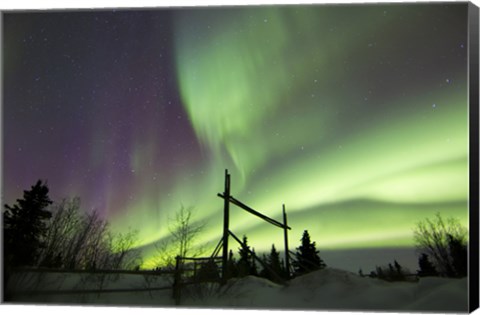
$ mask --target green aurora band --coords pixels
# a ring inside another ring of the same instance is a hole
[[[167,193],[143,186],[137,191],[142,194],[115,223],[119,227],[142,226],[141,237],[147,252],[154,253],[150,244],[168,236],[167,222],[181,204],[195,207],[197,220],[207,220],[208,228],[200,240],[214,246],[221,237],[223,201],[215,195],[223,191],[224,169],[228,168],[232,176],[232,195],[267,215],[280,221],[282,203],[286,206],[292,228],[290,240],[292,249],[305,229],[309,230],[319,249],[347,249],[412,246],[415,223],[438,212],[445,216],[455,216],[466,226],[468,222],[468,136],[466,68],[449,74],[454,84],[445,84],[445,78],[433,78],[400,85],[397,90],[386,89],[396,81],[403,82],[399,72],[389,72],[388,59],[399,60],[412,53],[404,38],[411,29],[396,31],[399,18],[414,9],[408,6],[326,7],[274,7],[180,10],[175,15],[175,50],[178,82],[183,104],[202,149],[202,156],[186,160],[174,181],[174,187]],[[282,249],[282,231],[232,206],[230,222],[232,230],[240,236],[246,234],[257,251],[267,250],[273,242]],[[154,142],[154,138],[134,150],[131,166],[136,169],[148,164],[149,146]],[[422,29],[428,25],[428,19],[418,15],[403,23]],[[151,209],[158,209],[156,221],[151,219]],[[154,261],[147,259],[144,266],[152,266]]]

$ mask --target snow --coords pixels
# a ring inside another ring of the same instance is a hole
[[[346,271],[330,268],[326,268],[293,279],[283,286],[265,279],[252,276],[229,280],[225,286],[220,287],[216,284],[206,284],[192,285],[183,290],[181,306],[200,307],[254,309],[286,309],[364,311],[401,311],[468,312],[468,289],[467,278],[459,279],[435,278],[422,278],[417,282],[391,282],[365,277]],[[144,290],[117,293],[53,294],[29,296],[18,296],[17,301],[21,303],[74,304],[118,305],[175,306],[171,289],[156,291],[149,291],[145,289],[171,286],[171,277],[159,275],[148,276],[129,274],[110,275],[72,274],[60,274],[32,274],[16,275],[10,284],[12,288],[33,289],[38,291],[53,290],[121,289]]]
[[[328,268],[292,279],[287,286],[280,286],[269,281],[251,276],[240,280],[233,280],[231,285],[220,299],[213,297],[196,306],[229,306],[239,308],[297,309],[334,310],[361,310],[438,311],[447,311],[466,312],[468,300],[467,279],[424,278],[417,282],[391,282],[359,276],[350,272]]]

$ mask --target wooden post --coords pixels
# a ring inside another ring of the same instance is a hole
[[[178,305],[180,304],[181,294],[181,272],[182,272],[181,268],[181,264],[180,262],[181,258],[180,256],[176,256],[176,261],[174,277],[173,290],[173,297],[175,301],[175,304]]]
[[[227,169],[225,171],[225,178],[224,201],[224,215],[223,238],[223,242],[222,265],[222,278],[221,283],[226,285],[228,273],[228,249],[229,227],[229,216],[230,182],[230,175]]]
[[[285,266],[287,273],[288,278],[290,278],[290,265],[289,256],[288,237],[288,231],[287,227],[288,227],[287,221],[287,217],[284,203],[282,206],[283,214],[284,235],[285,253]]]

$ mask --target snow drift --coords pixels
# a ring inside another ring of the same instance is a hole
[[[181,306],[246,308],[255,309],[304,309],[327,310],[358,310],[468,312],[468,286],[467,279],[431,278],[422,278],[417,282],[390,282],[360,276],[356,274],[338,269],[327,268],[292,279],[285,285],[280,285],[265,279],[252,276],[229,280],[225,286],[220,287],[216,284],[204,284],[187,286],[182,292]],[[16,296],[15,301],[22,303],[83,304],[116,305],[175,306],[171,290],[154,290],[152,289],[171,285],[171,279],[165,276],[122,275],[103,277],[101,283],[102,289],[131,289],[131,292],[120,292],[69,294],[39,294]],[[75,274],[47,274],[40,279],[25,281],[30,277],[23,275],[12,279],[12,289],[24,289],[36,282],[35,289],[39,292],[47,290],[71,290],[99,288],[98,277]]]

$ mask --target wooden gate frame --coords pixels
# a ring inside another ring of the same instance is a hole
[[[236,238],[237,242],[239,241],[229,229],[229,209],[230,203],[262,219],[267,222],[284,230],[285,261],[285,267],[289,277],[290,275],[290,267],[288,243],[288,230],[292,230],[287,224],[287,217],[284,203],[282,206],[283,218],[283,224],[251,208],[233,197],[230,192],[230,175],[227,168],[225,171],[225,186],[223,195],[219,193],[216,195],[224,200],[224,213],[223,236],[220,242],[222,243],[223,250],[222,255],[222,272],[221,283],[225,285],[228,275],[228,240],[230,235]]]

